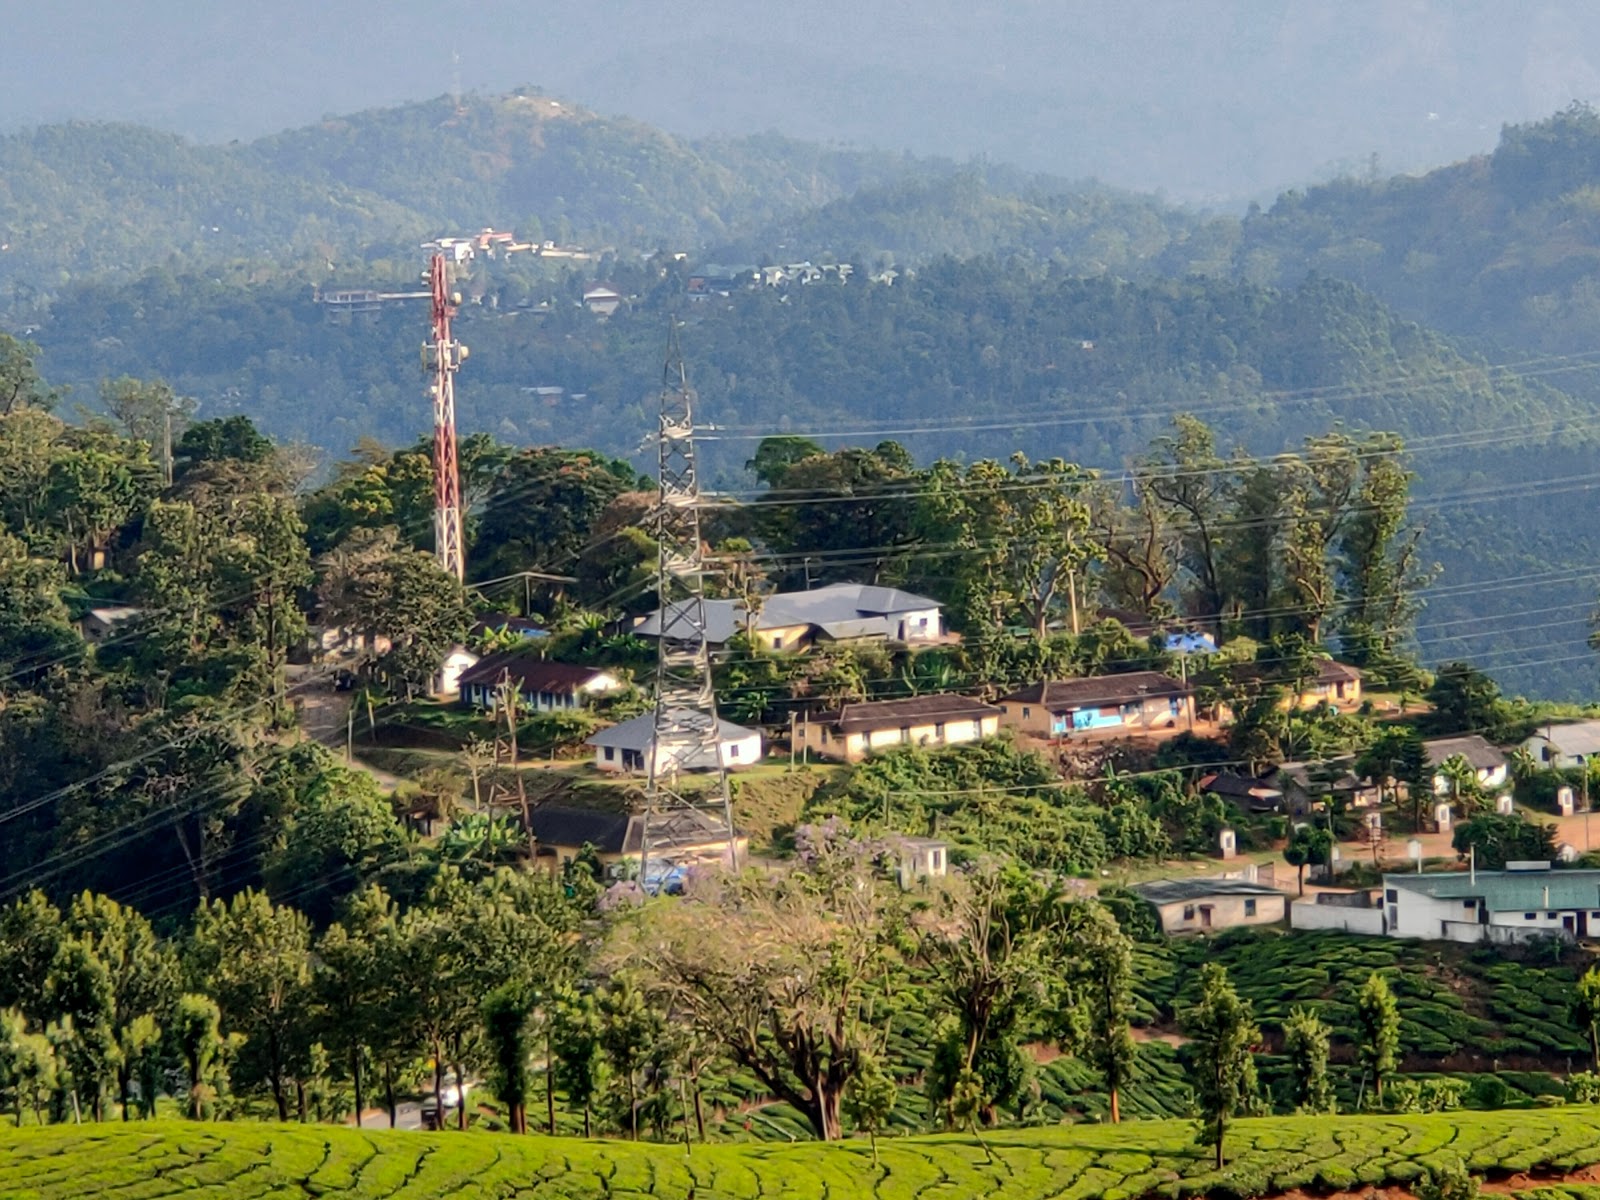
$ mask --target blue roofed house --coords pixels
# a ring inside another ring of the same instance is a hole
[[[1192,720],[1193,692],[1187,684],[1159,672],[1140,671],[1127,673],[1038,683],[1000,698],[1001,724],[1045,737],[1119,735],[1175,729]]]
[[[705,601],[706,635],[711,645],[722,646],[737,633],[748,630],[762,649],[777,651],[802,650],[817,641],[890,641],[911,644],[928,644],[941,640],[944,633],[940,602],[895,588],[841,582],[807,591],[776,593],[762,598],[752,614],[741,600],[726,599]],[[688,637],[687,612],[680,606],[671,606],[665,613],[666,637]],[[662,635],[663,613],[659,610],[641,619],[631,631],[638,636],[651,639]]]

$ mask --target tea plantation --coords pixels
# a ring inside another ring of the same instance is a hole
[[[1600,1197],[1600,1189],[1567,1179],[1600,1162],[1600,1106],[1493,1113],[1455,1113],[1408,1117],[1272,1118],[1240,1121],[1230,1142],[1231,1162],[1220,1175],[1193,1139],[1193,1124],[1173,1120],[1059,1127],[997,1132],[982,1143],[958,1136],[884,1139],[876,1168],[866,1141],[827,1146],[814,1143],[674,1146],[458,1133],[416,1134],[331,1127],[146,1123],[46,1127],[0,1134],[0,1199],[71,1200],[89,1196],[131,1200],[176,1196],[231,1200],[359,1200],[534,1196],[602,1200],[630,1196],[683,1200],[851,1200],[856,1197],[902,1200],[1129,1200],[1140,1197],[1271,1197],[1294,1189],[1329,1190],[1408,1183],[1429,1169],[1463,1165],[1524,1195]]]

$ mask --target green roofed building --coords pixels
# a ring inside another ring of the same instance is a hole
[[[1420,874],[1388,874],[1384,876],[1385,930],[1389,936],[1465,942],[1519,943],[1546,937],[1574,939],[1600,933],[1600,870],[1554,869],[1548,862],[1509,863],[1507,869]]]

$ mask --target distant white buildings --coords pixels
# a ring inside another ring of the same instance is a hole
[[[1549,725],[1529,736],[1521,745],[1538,767],[1549,769],[1567,769],[1585,766],[1595,755],[1600,754],[1600,720],[1586,720],[1558,725]]]

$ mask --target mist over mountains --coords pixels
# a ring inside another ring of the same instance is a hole
[[[1600,91],[1600,9],[1570,0],[1509,5],[1483,0],[1368,0],[1312,5],[1280,0],[1218,0],[1214,3],[1020,0],[867,5],[825,0],[782,6],[751,0],[663,6],[640,0],[549,0],[536,6],[511,0],[346,0],[337,5],[285,0],[266,5],[144,0],[109,6],[90,0],[59,0],[49,5],[5,5],[7,36],[0,48],[0,121],[11,128],[65,119],[130,120],[208,140],[248,139],[344,112],[466,89],[498,93],[529,82],[603,113],[623,114],[690,137],[776,130],[794,137],[960,158],[981,155],[1027,168],[1207,201],[1235,202],[1376,160],[1385,174],[1446,163],[1491,143],[1502,122],[1532,119]]]

